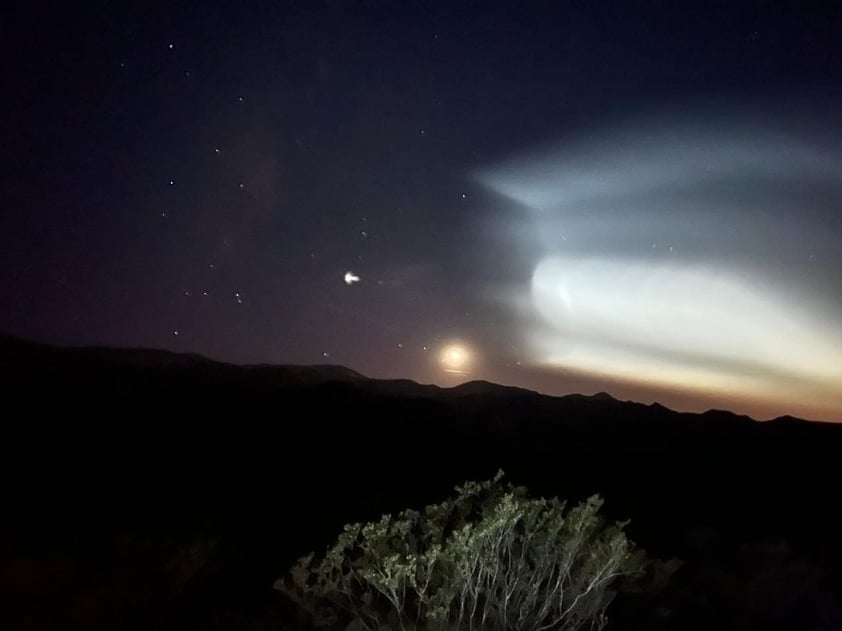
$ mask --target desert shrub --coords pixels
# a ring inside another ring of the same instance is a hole
[[[481,631],[547,631],[603,628],[607,609],[620,581],[640,577],[647,562],[645,554],[629,541],[623,531],[624,524],[608,524],[599,513],[603,500],[594,496],[567,511],[562,500],[529,498],[525,489],[502,483],[502,473],[491,480],[457,487],[455,496],[419,511],[407,510],[366,524],[347,524],[335,543],[321,556],[309,555],[294,566],[281,588],[311,614],[316,625],[329,627],[347,624],[369,631],[403,631],[461,629]]]

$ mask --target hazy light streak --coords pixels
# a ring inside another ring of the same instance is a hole
[[[741,179],[766,178],[770,180],[827,179],[838,177],[842,171],[842,158],[809,144],[802,139],[762,129],[729,128],[715,127],[703,129],[682,124],[668,130],[649,129],[637,130],[607,130],[598,138],[577,143],[564,150],[548,150],[509,161],[480,173],[479,179],[497,191],[536,211],[559,209],[576,212],[577,204],[618,196],[624,198],[670,187],[715,183],[737,176]]]

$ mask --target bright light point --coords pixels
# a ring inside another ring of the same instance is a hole
[[[471,354],[465,346],[457,343],[452,343],[444,347],[440,354],[440,362],[444,371],[452,374],[465,375],[470,367],[471,361]]]
[[[344,282],[349,286],[360,281],[360,277],[351,271],[347,271],[344,276]]]

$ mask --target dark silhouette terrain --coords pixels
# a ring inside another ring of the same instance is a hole
[[[617,600],[610,628],[683,629],[836,629],[842,622],[842,542],[838,518],[842,426],[783,418],[761,423],[723,411],[693,414],[616,400],[607,395],[554,397],[478,381],[447,390],[400,380],[380,382],[338,366],[235,366],[195,356],[148,350],[56,348],[4,337],[0,342],[4,402],[2,453],[3,507],[0,574],[0,626],[18,629],[284,629],[303,623],[272,586],[298,556],[329,543],[344,523],[441,500],[461,481],[489,478],[499,469],[537,495],[555,495],[575,500],[597,492],[605,497],[608,516],[630,520],[629,535],[655,555],[680,558],[686,563],[662,593]]]

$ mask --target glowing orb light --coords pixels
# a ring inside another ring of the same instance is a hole
[[[468,349],[464,345],[457,343],[452,343],[445,346],[442,350],[440,356],[440,362],[444,371],[449,373],[458,374],[466,374],[471,362],[471,355]]]

